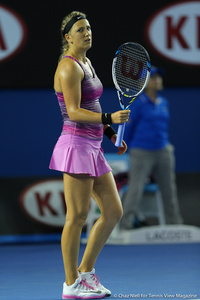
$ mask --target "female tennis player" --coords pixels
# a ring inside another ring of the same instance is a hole
[[[112,123],[120,124],[128,121],[130,110],[122,110],[112,113],[102,113],[99,99],[103,90],[102,85],[86,55],[87,50],[91,48],[92,42],[91,26],[83,13],[75,11],[66,16],[63,20],[61,27],[63,49],[54,78],[54,87],[63,118],[63,130],[55,146],[49,168],[63,172],[64,188],[67,209],[66,220],[62,233],[61,244],[66,280],[63,285],[63,299],[78,298],[88,299],[93,298],[101,298],[112,295],[97,279],[94,267],[97,257],[113,229],[122,216],[122,206],[111,170],[103,155],[101,144],[104,132],[115,144],[117,135],[110,125]],[[78,260],[81,232],[89,211],[91,196],[96,200],[101,212],[101,216],[93,226],[88,241],[80,266],[78,268]],[[119,148],[119,155],[124,154],[127,148],[125,141]]]

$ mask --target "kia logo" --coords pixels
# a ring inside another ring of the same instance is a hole
[[[163,56],[168,59],[183,64],[196,65],[200,65],[200,1],[186,1],[169,5],[165,7],[152,16],[148,22],[146,28],[146,33],[148,41],[150,45],[158,54]]]
[[[59,227],[63,227],[65,222],[66,212],[66,208],[64,196],[63,183],[62,179],[53,179],[47,180],[37,182],[32,185],[28,187],[21,193],[20,198],[20,202],[22,207],[27,215],[36,221],[47,225]]]
[[[66,209],[67,211],[64,194],[63,179],[50,179],[36,182],[24,189],[20,195],[20,204],[26,215],[38,222],[49,226],[58,227],[63,227],[65,223],[66,215]],[[91,197],[91,202],[89,214],[85,224],[89,224],[97,215],[99,218],[99,213],[97,213],[97,206]]]
[[[17,13],[8,8],[1,4],[0,5],[0,62],[12,57],[12,56],[16,55],[23,46],[25,42],[26,36],[26,28],[25,24],[21,18],[21,17],[17,15]]]

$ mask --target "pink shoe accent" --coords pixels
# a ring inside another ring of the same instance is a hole
[[[93,276],[95,283],[96,286],[98,286],[100,282],[100,281],[99,277],[95,274],[90,274]]]
[[[82,281],[78,284],[81,284],[85,286],[90,289],[94,290],[94,287],[90,286],[86,281],[87,280],[80,280]]]
[[[66,295],[62,294],[62,299],[78,299],[78,297],[74,295]]]
[[[106,294],[102,294],[96,295],[95,294],[90,296],[84,296],[82,297],[74,295],[68,295],[62,294],[62,299],[85,299],[104,298]],[[89,285],[86,281],[87,280],[81,280],[79,284],[80,284],[92,290],[95,290],[95,288]],[[94,274],[95,280],[95,285],[97,280],[98,284],[99,282],[96,275]]]
[[[89,296],[81,297],[73,295],[64,295],[63,293],[62,298],[63,299],[98,299],[103,298],[107,295],[106,294],[102,294],[98,296],[94,295],[96,296]]]

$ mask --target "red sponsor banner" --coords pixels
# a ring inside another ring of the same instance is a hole
[[[148,22],[146,28],[146,34],[149,44],[153,49],[156,53],[162,56],[166,59],[177,63],[189,65],[194,66],[200,66],[200,1],[181,1],[167,6],[158,11],[154,14],[152,16]]]

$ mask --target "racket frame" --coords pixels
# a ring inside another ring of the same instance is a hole
[[[141,45],[137,43],[133,42],[126,42],[119,47],[115,54],[115,56],[112,63],[112,76],[115,87],[117,91],[118,96],[120,105],[122,109],[123,110],[127,110],[139,94],[143,93],[142,92],[145,88],[148,82],[150,75],[151,66],[150,59],[149,55],[146,49]],[[116,71],[115,73],[116,68],[115,67],[118,55],[122,47],[129,45],[129,44],[133,44],[138,46],[138,47],[142,48],[144,53],[146,57],[147,63],[147,75],[145,81],[142,88],[137,93],[132,95],[128,95],[122,91],[122,90],[119,86],[116,79]],[[115,146],[120,147],[124,146],[122,144],[122,143],[125,127],[125,123],[119,125],[117,135],[117,139],[115,145]],[[125,107],[123,99],[123,97],[130,98],[132,98],[129,102],[127,106]]]

